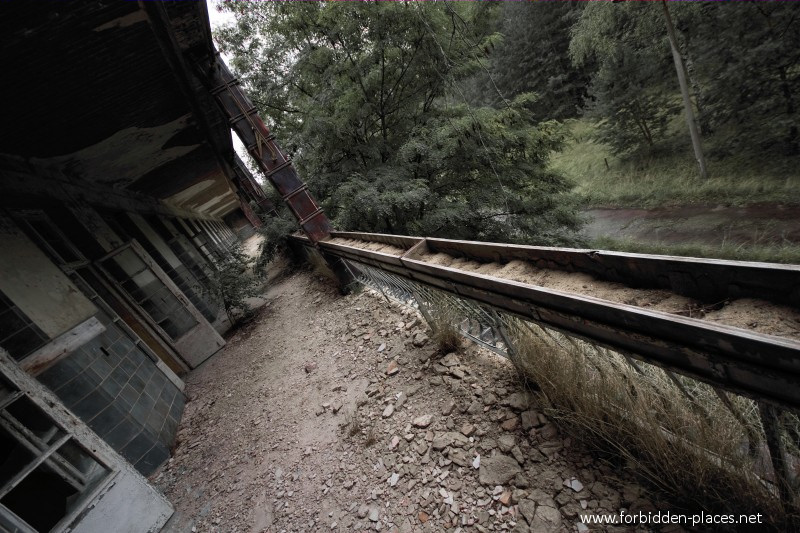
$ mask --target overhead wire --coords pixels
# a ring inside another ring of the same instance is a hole
[[[485,72],[494,89],[498,96],[507,108],[511,109],[511,105],[497,85],[491,72],[483,62],[480,57],[476,57],[477,62]],[[442,2],[453,17],[458,18],[466,28],[466,22],[452,7],[447,0],[442,0]],[[476,48],[480,48],[478,44],[469,40],[462,30],[459,30],[458,32],[463,41]]]
[[[506,188],[496,168],[491,156],[490,151],[481,133],[480,127],[476,127],[476,133],[478,138],[486,153],[486,159],[499,185],[506,211],[507,214],[511,214]],[[457,83],[454,83],[452,79],[447,79],[434,64],[433,68],[446,86],[451,85],[459,94],[463,100],[467,110],[473,121],[476,125],[480,126],[480,122],[476,116],[466,96]],[[417,5],[410,6],[410,8],[415,10],[415,13],[427,30],[430,36],[439,49],[446,64],[450,66],[455,64],[444,50],[435,33],[428,23],[421,14]]]

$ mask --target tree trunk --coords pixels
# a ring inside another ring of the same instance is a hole
[[[689,92],[686,73],[684,63],[678,48],[676,35],[670,14],[665,0],[662,0],[662,5],[664,12],[668,35],[671,49],[681,91],[692,143],[696,159],[699,165],[700,175],[702,179],[707,179],[708,177],[704,155],[702,149],[700,138]]]
[[[787,79],[786,67],[782,65],[779,69],[779,73],[783,95],[786,102],[786,112],[789,117],[793,116],[795,112],[795,107],[791,89]],[[792,123],[787,134],[787,144],[790,149],[790,153],[794,155],[798,153],[798,128],[796,123]]]

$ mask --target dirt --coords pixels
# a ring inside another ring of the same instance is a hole
[[[679,244],[696,243],[716,246],[725,243],[739,245],[800,243],[800,206],[773,204],[756,204],[747,206],[705,206],[701,205],[650,209],[606,208],[591,209],[585,212],[589,221],[583,230],[588,240],[606,237],[617,239],[628,239],[642,243]]]
[[[794,339],[800,339],[800,317],[797,311],[790,308],[755,299],[739,299],[726,304],[721,309],[705,313],[702,319],[710,321],[741,327],[762,333]]]
[[[539,268],[525,261],[515,260],[505,263],[483,263],[463,258],[457,258],[444,253],[425,253],[416,258],[434,265],[442,266],[515,281],[540,287],[590,296],[614,302],[740,328],[768,335],[800,340],[800,311],[794,308],[755,299],[742,299],[709,304],[665,290],[632,288],[620,283],[599,280],[588,274]],[[407,251],[401,248],[380,243],[338,238],[330,242],[401,256]]]
[[[336,237],[326,242],[348,246],[355,246],[365,250],[379,252],[399,257],[408,251],[403,248],[388,244],[376,242],[370,242]]]
[[[242,243],[242,251],[251,258],[256,259],[259,255],[259,251],[263,238],[260,234],[254,234]]]
[[[421,260],[435,264],[542,287],[568,292],[583,294],[611,301],[672,313],[678,313],[697,305],[693,300],[667,291],[633,289],[618,283],[600,281],[587,274],[566,272],[548,269],[542,269],[520,260],[514,260],[505,264],[495,263],[481,263],[461,258],[454,258],[446,254],[422,255]]]
[[[189,397],[172,459],[152,478],[177,509],[166,531],[296,532],[377,530],[406,532],[421,531],[575,531],[580,512],[591,513],[667,509],[639,486],[618,475],[569,438],[562,435],[531,396],[522,391],[510,362],[473,345],[445,356],[436,351],[417,312],[391,304],[369,291],[344,297],[316,274],[292,269],[272,280],[259,316],[229,338],[226,347],[185,379]]]
[[[727,325],[770,335],[800,340],[800,313],[797,309],[754,299],[744,299],[721,302],[711,306],[666,290],[636,289],[617,283],[598,280],[587,274],[537,268],[526,261],[514,260],[507,263],[482,263],[462,258],[456,258],[444,253],[420,255],[420,260],[433,264],[511,280],[537,286],[604,299],[610,301]]]

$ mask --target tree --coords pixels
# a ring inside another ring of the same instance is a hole
[[[222,49],[234,55],[233,67],[238,71],[261,111],[275,120],[277,132],[296,153],[298,167],[338,227],[345,229],[552,244],[570,242],[579,222],[566,196],[570,186],[563,178],[546,170],[548,156],[562,141],[562,131],[556,123],[535,121],[530,109],[533,98],[525,93],[497,108],[469,106],[463,92],[463,81],[480,69],[498,36],[491,31],[491,7],[486,4],[379,2],[337,3],[231,3],[224,6],[237,14],[237,24],[217,34]]]
[[[683,57],[680,51],[676,33],[672,19],[666,0],[662,0],[661,3],[663,9],[668,38],[675,66],[684,105],[685,118],[689,129],[696,160],[698,164],[701,179],[708,179],[705,158],[703,151],[697,122],[695,117],[694,108],[689,91],[689,85],[687,81],[688,75]]]
[[[227,253],[217,261],[212,279],[213,289],[219,296],[229,320],[235,325],[241,318],[245,317],[251,312],[246,299],[259,295],[259,284],[252,271],[254,262],[244,251],[238,241],[228,248]]]
[[[719,138],[718,144],[724,153],[745,150],[790,155],[800,155],[798,95],[800,90],[800,12],[793,3],[769,2],[725,4],[701,3],[696,6],[675,6],[676,22],[681,33],[686,36],[687,50],[700,85],[699,103],[705,128],[714,131]]]
[[[675,83],[675,71],[672,65],[662,14],[656,7],[647,3],[633,3],[613,4],[603,2],[587,5],[573,29],[570,45],[570,53],[576,65],[581,66],[590,61],[596,62],[597,66],[592,78],[591,92],[595,100],[589,109],[590,113],[601,120],[602,140],[608,143],[616,153],[630,152],[642,147],[651,148],[665,135],[669,119],[677,113],[679,101]]]
[[[585,6],[584,2],[508,2],[503,5],[498,31],[503,35],[502,41],[491,54],[492,74],[501,93],[509,98],[530,92],[540,95],[533,108],[537,116],[552,119],[560,119],[577,117],[587,98],[591,72],[593,66],[589,60],[577,67],[572,64],[569,56],[570,30],[576,22]],[[485,92],[496,99],[496,93],[488,87]]]

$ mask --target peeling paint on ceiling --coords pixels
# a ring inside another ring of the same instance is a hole
[[[183,204],[189,201],[196,196],[215,184],[214,180],[208,179],[197,183],[184,189],[178,193],[168,198],[171,203],[179,204]]]
[[[208,212],[211,207],[220,202],[224,200],[231,193],[228,191],[220,195],[212,198],[208,200],[203,204],[197,207],[198,210],[202,212]]]
[[[74,153],[58,157],[33,160],[50,165],[56,165],[65,169],[65,173],[81,179],[117,186],[125,187],[149,171],[170,161],[179,159],[200,145],[174,146],[162,150],[164,144],[189,126],[191,116],[187,114],[171,122],[158,126],[146,128],[130,127],[118,131],[103,141]]]
[[[147,18],[145,13],[142,9],[129,14],[115,19],[94,28],[93,31],[98,32],[107,30],[127,27],[142,22],[146,22]]]

